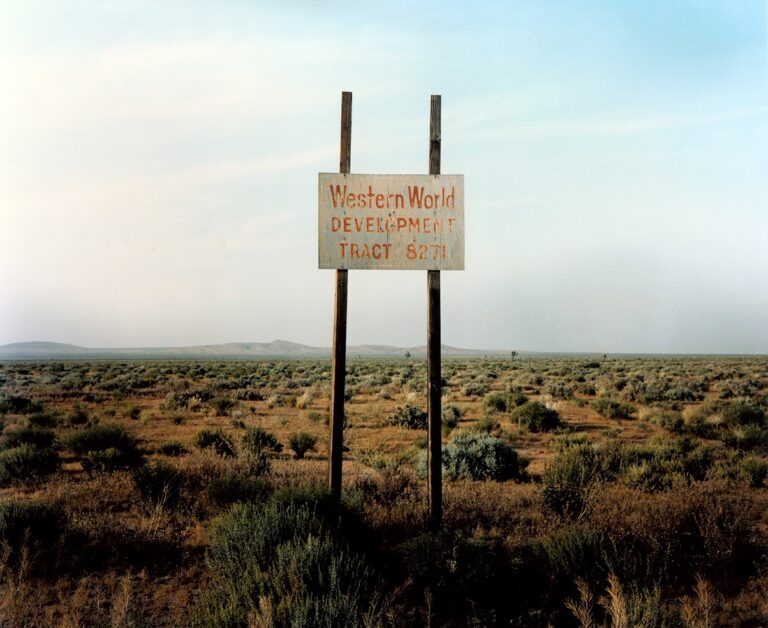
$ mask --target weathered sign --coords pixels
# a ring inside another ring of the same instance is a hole
[[[319,173],[319,268],[354,269],[464,270],[464,194],[463,175],[386,175]]]

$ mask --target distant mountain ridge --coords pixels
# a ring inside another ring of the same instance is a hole
[[[330,358],[331,352],[330,347],[317,347],[278,339],[270,342],[247,342],[178,347],[110,348],[90,348],[64,343],[40,341],[12,343],[0,346],[0,359],[55,359],[100,358],[104,359],[127,358],[223,358],[231,359],[246,358]],[[404,357],[407,353],[414,357],[425,357],[427,346],[403,347],[370,344],[347,346],[347,357]],[[509,356],[510,352],[502,350],[485,350],[465,349],[442,345],[442,353],[443,357]]]

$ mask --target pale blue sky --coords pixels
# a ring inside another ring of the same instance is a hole
[[[4,2],[0,30],[0,342],[52,340],[92,346],[166,346],[282,338],[318,345],[330,345],[334,272],[317,270],[316,173],[337,170],[340,91],[354,91],[352,172],[426,173],[429,95],[443,95],[443,172],[466,175],[466,272],[443,272],[443,340],[455,346],[559,351],[730,352],[768,353],[768,61],[766,1],[430,3],[292,2],[166,2]],[[423,344],[425,339],[425,272],[350,271],[349,343]]]

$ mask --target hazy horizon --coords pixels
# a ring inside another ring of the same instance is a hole
[[[0,111],[0,344],[39,340],[93,347],[174,347],[277,339],[323,347],[331,344],[334,272],[317,268],[317,173],[338,170],[340,92],[353,91],[352,173],[427,173],[429,95],[442,94],[442,173],[465,175],[466,271],[442,272],[443,342],[456,347],[554,352],[764,354],[768,352],[768,19],[766,2],[590,3],[394,3],[380,8],[342,3],[262,3],[63,1],[7,2],[0,28],[0,78],[6,88]],[[422,271],[349,271],[348,344],[424,345],[426,337],[426,273]]]

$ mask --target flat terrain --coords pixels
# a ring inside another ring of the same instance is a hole
[[[373,537],[364,553],[380,573],[382,604],[370,625],[563,625],[610,624],[613,613],[599,598],[619,592],[635,625],[765,625],[768,621],[766,555],[768,447],[768,358],[520,358],[447,360],[443,363],[444,446],[473,434],[518,454],[513,471],[476,480],[457,467],[445,470],[445,538],[436,542],[429,569],[416,560],[414,544],[426,531],[426,487],[419,471],[427,434],[396,419],[409,413],[417,424],[426,405],[426,364],[420,359],[353,360],[348,364],[344,470],[346,499]],[[0,410],[4,430],[0,443],[0,537],[5,547],[0,614],[1,625],[186,625],[221,582],[207,556],[216,525],[235,503],[261,503],[283,490],[323,486],[326,475],[330,364],[326,361],[11,361],[0,363]],[[470,582],[459,575],[467,543],[505,566],[493,577],[472,572]],[[43,504],[55,525],[13,524],[19,505]],[[313,445],[300,460],[292,444],[300,433]],[[267,433],[279,444],[253,444],[246,435]],[[541,582],[536,592],[517,590],[521,579]],[[252,608],[245,624],[255,625],[270,613],[259,607],[257,620]],[[547,411],[556,424],[538,424]],[[589,572],[583,561],[602,565]]]

